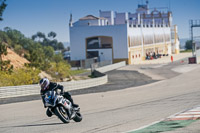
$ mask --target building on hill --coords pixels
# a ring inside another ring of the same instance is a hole
[[[149,10],[148,1],[143,5],[139,5],[135,13],[129,13],[127,12],[121,13],[110,11],[99,11],[99,17],[88,15],[84,17],[73,23],[72,21],[72,17],[71,15],[69,26],[70,27],[71,59],[72,64],[78,61],[96,57],[101,61],[105,61],[109,60],[113,63],[122,61],[126,61],[128,65],[141,60],[145,60],[149,54],[163,55],[178,54],[179,52],[179,43],[177,31],[177,26],[172,25],[172,11],[163,12],[156,10],[158,9]]]

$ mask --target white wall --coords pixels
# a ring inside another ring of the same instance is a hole
[[[200,64],[200,42],[196,42],[196,49],[195,47],[196,53],[195,52],[196,55],[196,60],[197,64]]]
[[[128,13],[116,13],[115,24],[117,25],[121,24],[125,24],[126,22],[127,20],[128,22]]]
[[[74,23],[73,22],[73,26],[96,26],[100,25],[100,20],[98,19],[94,20],[80,20]]]
[[[124,58],[128,58],[128,51],[127,32],[127,25],[125,24],[126,25],[122,25],[98,26],[93,26],[75,27],[70,27],[70,41],[71,47],[70,45],[71,51],[71,60],[77,60],[86,59],[86,38],[97,36],[107,36],[112,37],[113,41],[113,49],[114,59]]]
[[[108,25],[114,25],[114,12],[112,11],[100,11],[99,14],[99,16],[104,18],[108,19]]]

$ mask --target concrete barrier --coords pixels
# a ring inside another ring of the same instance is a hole
[[[22,96],[35,95],[40,94],[40,86],[36,84],[37,85],[30,85],[16,86],[0,87],[0,99],[2,98],[17,97]],[[108,78],[106,74],[105,76],[104,76],[97,78],[90,79],[86,80],[75,81],[67,82],[59,82],[59,84],[63,85],[66,92],[67,91],[79,89],[82,89],[96,86],[104,84],[108,82]]]
[[[17,97],[22,96],[35,95],[40,94],[40,89],[39,85],[35,84],[37,85],[30,85],[14,86],[0,87],[0,99],[2,98]],[[76,81],[64,82],[59,82],[59,84],[63,85],[66,91],[74,90],[87,88],[97,86],[104,84],[108,82],[108,77],[109,76],[105,75],[104,76],[96,78],[92,78],[92,79]],[[118,63],[106,66],[99,68],[95,69],[98,71],[102,73],[116,69],[122,67],[126,65],[125,62],[121,62],[119,63]]]
[[[117,63],[106,66],[98,68],[96,68],[96,70],[102,73],[103,73],[113,70],[117,69],[121,67],[126,66],[126,62],[124,61]]]

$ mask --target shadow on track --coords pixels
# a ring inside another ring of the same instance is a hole
[[[44,126],[53,125],[57,125],[66,124],[64,123],[50,123],[46,124],[29,124],[25,125],[13,126],[14,127],[29,127],[40,126]]]
[[[53,125],[51,126],[56,125],[60,125],[65,124],[67,123],[48,123],[46,124],[30,124],[24,125],[12,126],[0,127],[1,128],[11,128],[24,127],[36,127],[39,126],[37,127],[44,126],[49,126]]]

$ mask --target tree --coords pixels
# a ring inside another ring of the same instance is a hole
[[[185,47],[188,51],[188,49],[192,49],[192,40],[187,40],[185,44]]]
[[[0,40],[0,71],[6,71],[11,72],[13,68],[13,67],[14,66],[10,65],[10,61],[3,61],[3,58],[1,58],[5,55],[7,55],[7,48],[6,44],[8,40],[8,39],[5,38],[5,36],[2,36]],[[2,19],[3,13],[7,5],[5,2],[7,1],[5,0],[0,0],[1,4],[0,2],[0,21],[3,21],[3,17]],[[2,33],[1,35],[3,35]]]
[[[38,39],[38,42],[43,46],[50,46],[54,48],[54,50],[64,50],[64,46],[63,43],[57,41],[55,38],[57,34],[55,32],[51,31],[52,32],[49,32],[47,36],[49,37],[46,37],[44,33],[40,32],[38,32],[34,35],[32,36],[32,40],[37,41],[36,39]]]
[[[10,46],[12,41],[11,40],[8,36],[4,31],[0,31],[0,42],[5,42],[5,43],[9,45],[7,46]]]
[[[45,46],[44,48],[44,52],[47,59],[52,60],[53,60],[54,54],[54,49],[50,46]]]
[[[59,42],[58,44],[57,42],[57,49],[62,50],[64,50],[64,46],[63,43]]]
[[[0,61],[1,63],[3,61],[2,57],[5,55],[7,55],[7,47],[2,41],[0,44]]]
[[[9,60],[5,61],[3,61],[3,56],[7,55],[7,46],[3,43],[5,42],[0,42],[0,71],[3,71],[11,73],[13,69],[13,67],[14,66],[10,65],[10,61]]]
[[[7,35],[10,39],[11,41],[12,39],[11,46],[14,47],[15,47],[16,44],[20,44],[20,43],[24,38],[25,40],[25,36],[19,31],[15,29],[12,29],[8,27],[4,28],[4,30]]]
[[[52,38],[50,37],[55,38],[57,34],[55,32],[51,31],[52,32],[48,33],[48,37],[49,37]]]
[[[37,32],[36,34],[32,36],[32,38],[35,42],[36,40],[37,38],[39,42],[41,42],[46,38],[45,34],[41,32]],[[42,40],[41,41],[41,39],[42,39]]]
[[[7,6],[6,2],[5,4],[6,0],[0,0],[1,4],[0,2],[0,20],[1,22],[3,20],[2,15],[3,17],[3,13],[5,9]]]

